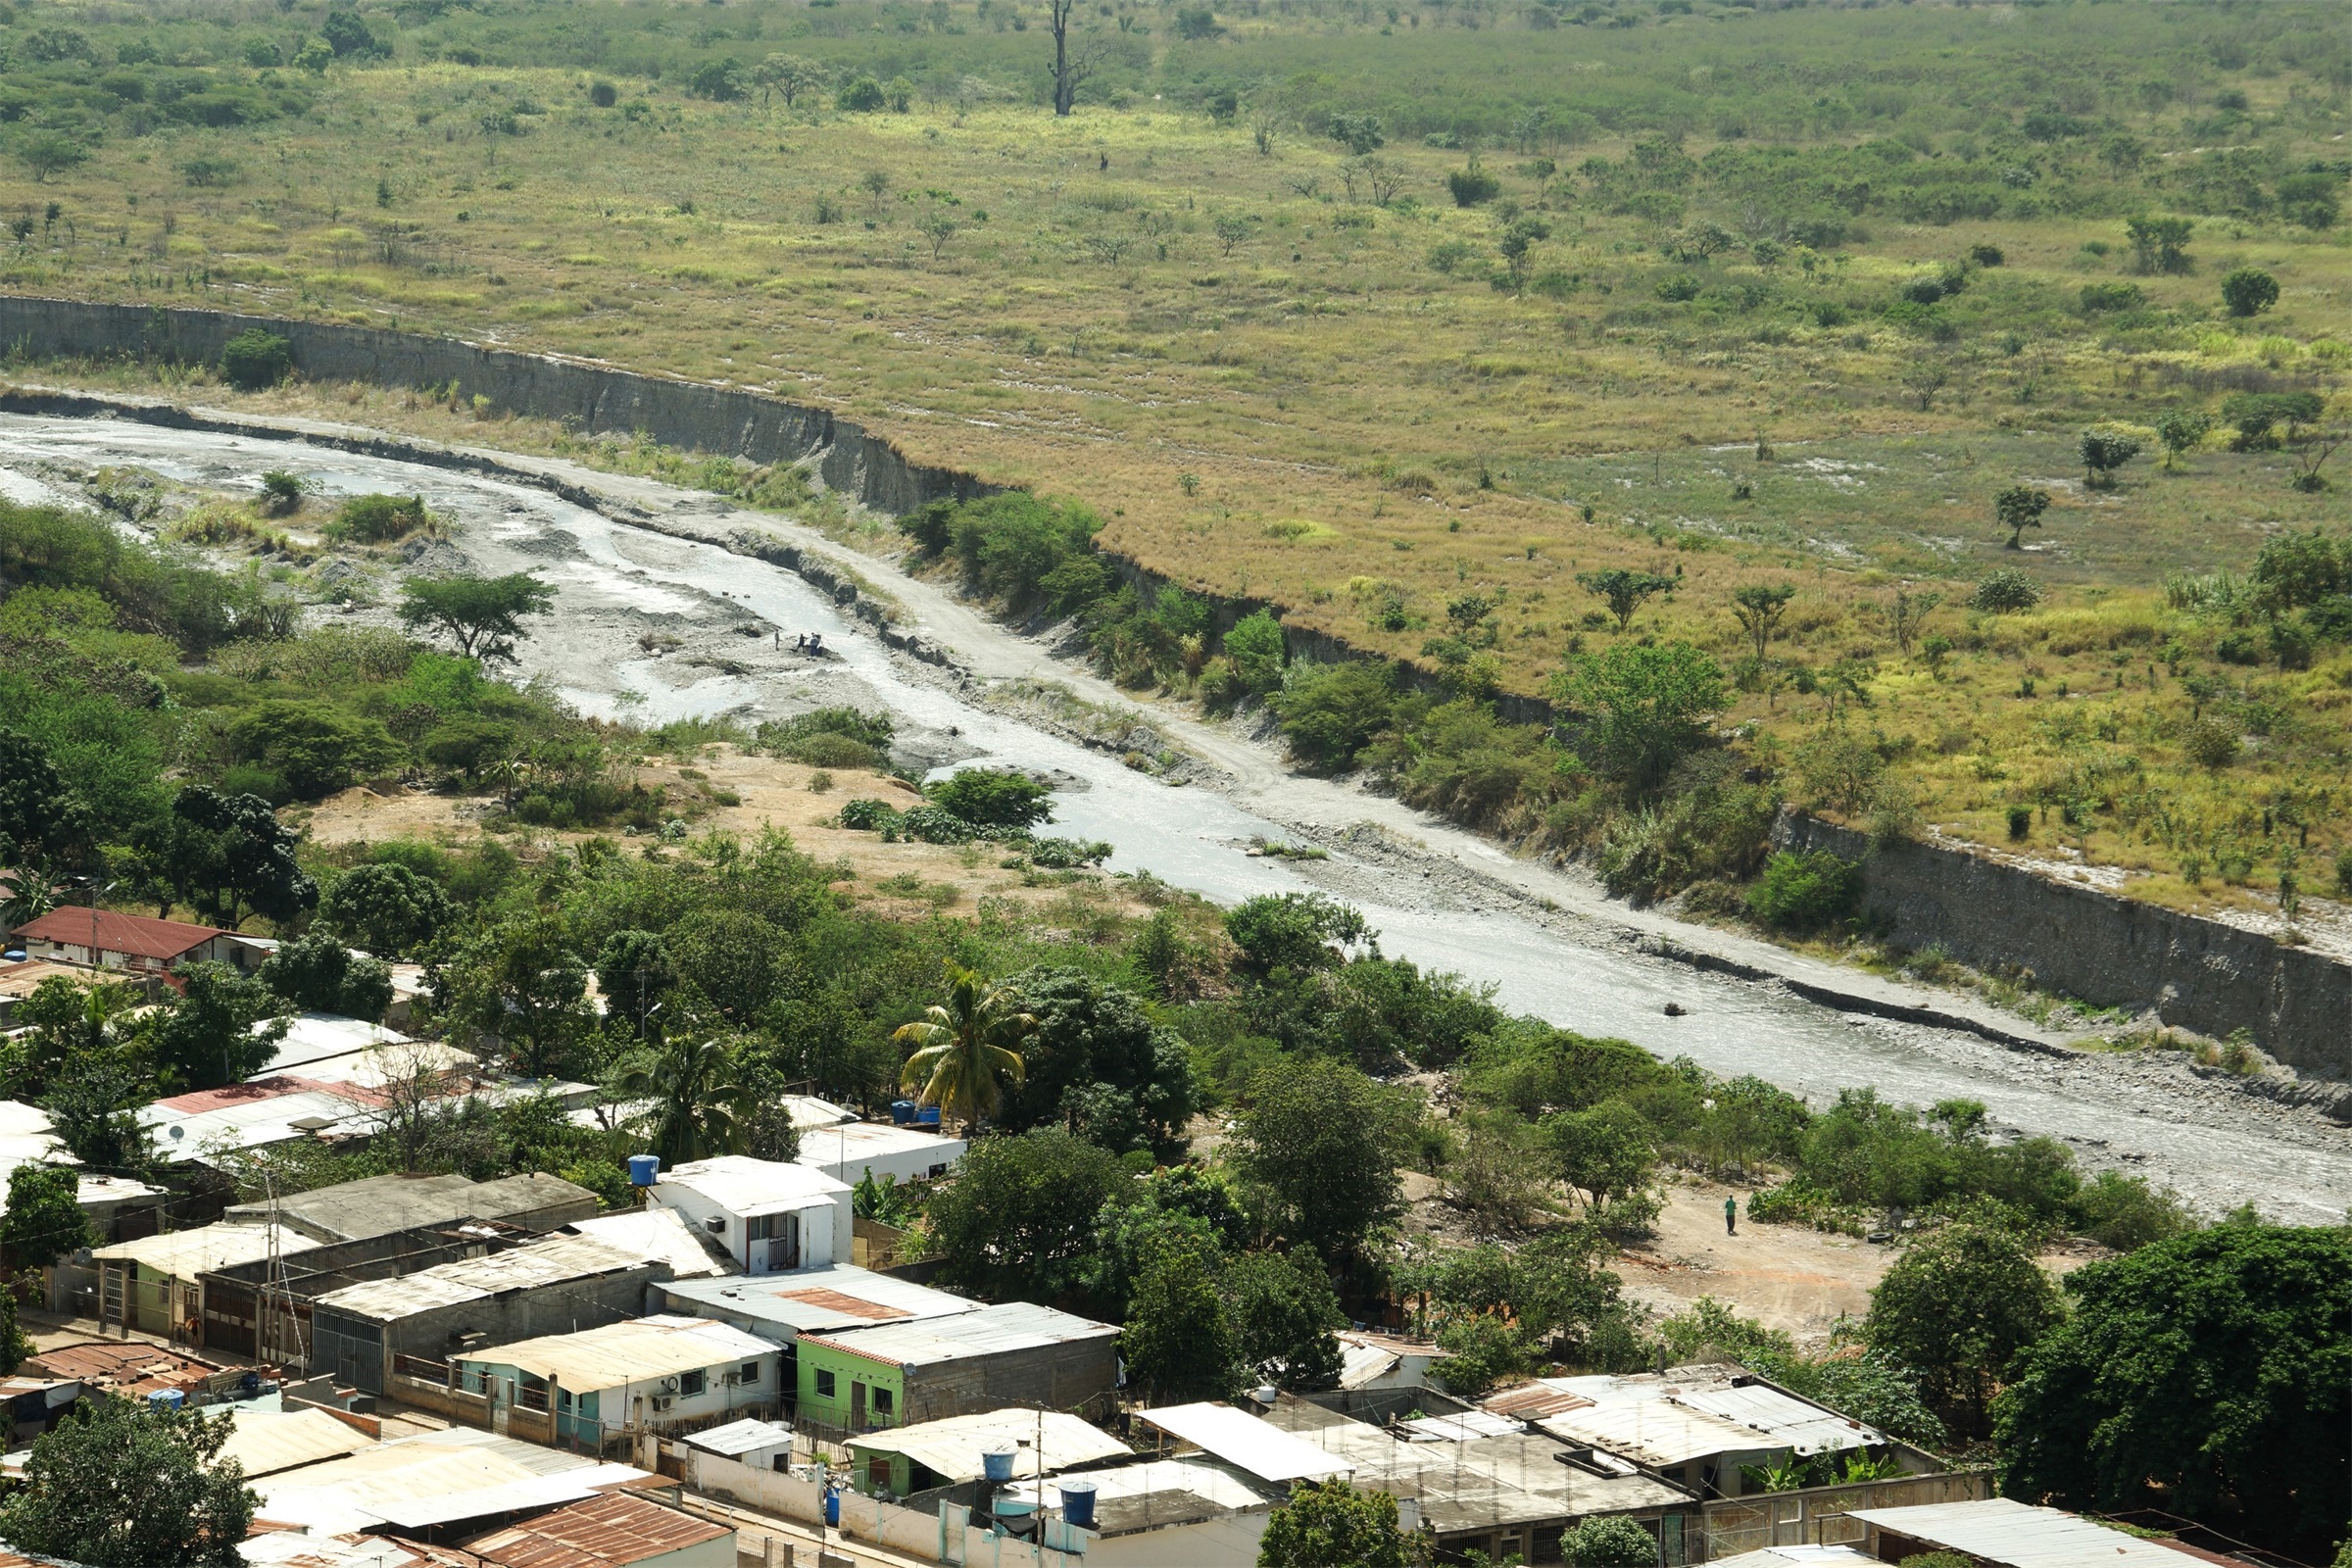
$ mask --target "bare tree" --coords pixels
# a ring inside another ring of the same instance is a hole
[[[451,1099],[465,1090],[467,1082],[459,1070],[459,1056],[448,1046],[428,1041],[403,1041],[381,1044],[369,1052],[379,1082],[370,1086],[381,1099],[372,1118],[375,1137],[388,1140],[397,1152],[402,1170],[415,1170],[435,1124],[447,1114]]]
[[[1073,41],[1071,28],[1078,10],[1078,0],[1049,0],[1049,25],[1054,44],[1054,113],[1058,118],[1071,115],[1077,90],[1101,63],[1107,45],[1103,39],[1082,36]]]

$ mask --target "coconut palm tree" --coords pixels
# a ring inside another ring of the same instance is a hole
[[[1026,1068],[1015,1049],[1040,1027],[1035,1016],[1014,1010],[1012,994],[950,960],[946,966],[949,994],[945,1004],[927,1007],[925,1019],[903,1025],[892,1037],[897,1042],[916,1048],[904,1066],[901,1088],[911,1092],[920,1084],[919,1102],[938,1105],[968,1128],[996,1108],[1000,1099],[1000,1074],[1021,1081]]]
[[[614,1086],[623,1095],[654,1100],[653,1151],[668,1166],[722,1153],[739,1152],[744,1149],[752,1097],[742,1082],[733,1049],[721,1039],[675,1035],[638,1056],[621,1071]]]

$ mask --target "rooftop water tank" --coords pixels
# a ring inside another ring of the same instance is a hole
[[[649,1187],[655,1184],[661,1164],[659,1156],[651,1153],[629,1155],[627,1162],[630,1184],[636,1187]]]
[[[894,1124],[903,1126],[911,1124],[914,1120],[917,1107],[914,1102],[906,1100],[895,1100],[891,1102],[890,1109]]]
[[[985,1480],[994,1483],[1007,1482],[1012,1479],[1016,1449],[1010,1444],[999,1444],[984,1449],[982,1453]]]
[[[920,1106],[916,1113],[916,1125],[923,1127],[938,1127],[941,1123],[941,1109],[935,1105]]]
[[[155,1407],[167,1410],[176,1410],[182,1406],[186,1397],[184,1391],[177,1389],[165,1389],[150,1392],[147,1397],[150,1404]]]
[[[1070,1479],[1057,1483],[1064,1520],[1069,1525],[1084,1528],[1093,1528],[1096,1515],[1097,1484],[1092,1481]]]

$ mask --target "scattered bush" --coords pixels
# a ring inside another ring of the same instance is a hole
[[[223,349],[219,368],[223,380],[238,390],[261,391],[281,383],[292,370],[289,340],[260,327],[251,327],[231,339]]]
[[[396,541],[431,524],[431,516],[419,496],[401,497],[381,494],[368,494],[347,500],[324,530],[329,537],[361,544],[369,544]]]
[[[2019,612],[2032,610],[2040,603],[2041,590],[2032,577],[2014,567],[1995,571],[1981,581],[1971,597],[1971,608],[1993,613]]]
[[[1800,932],[1817,930],[1851,913],[1859,900],[1862,887],[1861,866],[1825,850],[1802,853],[1779,852],[1767,861],[1763,873],[1748,895],[1748,908],[1759,921],[1777,929]]]

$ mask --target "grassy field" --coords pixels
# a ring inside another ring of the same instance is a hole
[[[864,418],[923,457],[1086,502],[1105,519],[1102,543],[1195,588],[1272,602],[1288,623],[1412,660],[1471,594],[1503,690],[1540,693],[1562,659],[1618,639],[1579,573],[1625,566],[1678,579],[1635,615],[1631,637],[1689,637],[1732,666],[1747,646],[1729,605],[1739,586],[1790,582],[1797,597],[1729,716],[1784,760],[1858,735],[1904,783],[1919,818],[1990,840],[2028,804],[2032,844],[2156,870],[2151,896],[2203,898],[2169,872],[2260,883],[2334,853],[2352,662],[2324,637],[2309,659],[2271,657],[2264,604],[2180,573],[2244,573],[2267,538],[2339,520],[2342,492],[2289,487],[2317,449],[2229,451],[2226,426],[2165,469],[2150,425],[2244,392],[2335,392],[2352,356],[2352,257],[2338,223],[2352,54],[2324,7],[1604,4],[1086,8],[1097,67],[1070,118],[1050,113],[1043,12],[1025,4],[824,4],[402,6],[335,16],[309,5],[22,5],[11,14],[0,210],[21,211],[6,287],[365,320],[761,386]],[[2077,439],[2108,420],[2136,428],[2146,451],[2106,490],[2086,487]],[[2021,566],[2047,596],[2026,614],[1970,612],[1972,585],[1998,566]],[[2026,483],[2054,503],[2018,552],[1992,520],[1993,494]],[[2143,270],[2128,225],[2143,213],[2188,220],[2183,255]],[[2277,302],[2251,318],[2226,312],[2220,280],[2249,266],[2277,279]],[[782,54],[826,77],[788,106],[757,68]],[[2183,748],[2206,717],[2235,726],[2230,760],[2192,766]],[[1895,636],[1895,594],[1941,596],[1922,626]],[[1798,792],[1847,815],[1871,802],[1833,780]],[[2278,862],[2279,812],[2313,824]],[[868,76],[885,107],[848,111]]]

